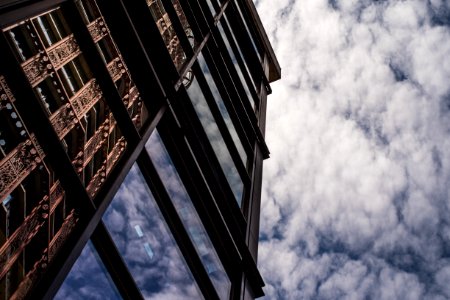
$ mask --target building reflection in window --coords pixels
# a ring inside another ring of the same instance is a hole
[[[205,131],[215,153],[236,199],[239,205],[241,204],[244,186],[236,167],[229,152],[226,144],[223,138],[211,112],[201,89],[196,78],[195,77],[187,92],[194,107],[198,117]]]
[[[138,167],[134,164],[105,214],[103,220],[137,285],[146,299],[198,299],[202,297],[178,249],[163,220],[149,189],[146,184]]]
[[[100,300],[107,299],[111,300],[122,299],[110,276],[98,255],[90,240],[86,245],[55,297],[54,300],[96,299]]]
[[[193,244],[218,294],[221,299],[228,299],[231,284],[213,246],[185,188],[163,144],[158,132],[154,132],[150,138],[145,147],[151,157],[160,176],[169,194],[183,224],[186,229]]]

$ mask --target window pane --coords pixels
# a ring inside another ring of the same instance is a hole
[[[246,72],[249,76],[251,78],[250,68],[248,66],[244,56],[241,50],[241,46],[240,46],[236,37],[234,33],[233,32],[232,27],[231,27],[226,14],[224,14],[223,20],[227,25],[230,30],[231,35],[232,39],[237,46],[238,52],[238,54],[241,58],[244,64],[244,72]],[[256,83],[256,85],[252,78],[251,81],[251,87],[256,90],[257,90],[256,86],[261,83]]]
[[[236,2],[235,1],[235,6],[236,6],[240,16],[244,24],[244,26],[249,36],[253,47],[255,51],[258,56],[259,60],[262,61],[262,57],[256,45],[250,30],[247,24],[248,18],[245,18],[241,9],[238,3]]]
[[[243,192],[243,183],[231,157],[226,144],[222,136],[211,112],[206,101],[196,78],[195,77],[187,91],[196,112],[212,146],[230,186],[239,205],[241,205],[241,203]]]
[[[224,42],[227,50],[231,58],[239,77],[244,89],[247,96],[253,108],[255,108],[255,103],[249,87],[247,83],[240,67],[236,58],[235,54],[232,49],[229,41],[222,26],[221,22],[217,23],[217,27]]]
[[[159,174],[186,229],[207,272],[221,299],[228,299],[231,284],[218,257],[216,252],[197,213],[185,188],[163,144],[158,132],[154,132],[146,145],[146,149],[152,159]]]
[[[220,94],[212,76],[205,60],[201,52],[198,57],[198,61],[212,93],[215,101],[226,124],[231,136],[245,166],[247,162],[247,155],[239,138],[230,116],[226,108],[223,100]]]
[[[122,299],[110,276],[98,255],[90,240],[86,245],[55,297],[54,299],[69,300],[74,299],[97,299],[101,300],[106,299]]]
[[[138,167],[134,165],[125,179],[104,216],[103,220],[137,285],[146,299],[198,299],[202,297],[167,227],[146,184]]]

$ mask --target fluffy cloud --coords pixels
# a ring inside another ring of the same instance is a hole
[[[272,85],[274,93],[269,99],[267,141],[271,150],[271,159],[265,162],[259,264],[266,282],[266,298],[289,299],[359,299],[367,297],[378,299],[442,299],[450,297],[448,286],[450,271],[449,183],[450,179],[450,86],[448,82],[450,75],[450,5],[445,1],[424,1],[282,0],[275,2],[279,9],[274,9],[274,1],[258,0],[256,5],[282,67],[282,80]]]

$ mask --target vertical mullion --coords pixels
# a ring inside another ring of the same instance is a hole
[[[132,18],[135,30],[141,41],[142,47],[150,58],[159,79],[167,96],[171,99],[174,92],[173,86],[179,78],[179,75],[163,41],[163,39],[145,1],[122,1],[121,1],[127,12]]]
[[[230,133],[220,112],[214,99],[214,96],[210,90],[205,78],[200,67],[198,63],[193,66],[195,76],[196,76],[209,108],[210,109],[215,121],[224,140],[228,150],[239,173],[246,189],[248,187],[250,179],[248,175],[247,171],[232,138]]]
[[[251,107],[249,100],[245,101],[247,98],[244,89],[235,69],[234,65],[230,65],[231,58],[228,53],[224,53],[224,60],[219,53],[213,61],[222,61],[228,71],[222,70],[223,74],[229,74],[233,82],[229,81],[227,86],[236,88],[236,93],[240,96],[233,96],[233,98],[242,100],[237,103],[245,106],[242,108],[245,112],[241,120],[250,120],[250,127],[248,128],[249,132],[255,132],[256,140],[260,143],[264,153],[267,153],[267,158],[269,152],[265,143],[261,136],[257,127],[257,119],[253,110]],[[191,7],[192,13],[188,10],[185,11],[186,16],[191,23],[195,21],[196,23],[195,15],[201,15],[203,14],[202,10],[206,12],[207,18],[211,19],[212,17],[206,3],[202,3],[202,8],[200,8],[197,1],[191,2],[184,0],[179,0],[183,7]],[[203,18],[203,28],[209,27],[213,34],[214,40],[219,41],[219,46],[225,49],[224,43],[217,28],[213,23],[210,27]],[[200,29],[194,27],[193,30],[197,31],[197,35],[201,35]],[[228,0],[223,6],[222,10],[224,10],[230,0]],[[222,16],[222,11],[219,16]]]
[[[65,150],[46,113],[38,101],[22,69],[7,44],[7,41],[3,33],[0,33],[0,51],[2,54],[2,62],[0,65],[0,72],[5,78],[12,92],[18,100],[17,106],[20,106],[20,101],[27,99],[27,107],[22,107],[19,112],[22,115],[27,127],[32,128],[35,135],[40,145],[43,149],[50,165],[55,173],[67,195],[74,200],[74,204],[79,220],[74,229],[61,247],[36,287],[31,291],[39,298],[54,293],[62,282],[65,276],[81,251],[88,237],[85,233],[83,224],[87,223],[93,215],[95,210],[94,205],[87,193],[83,184],[75,171],[71,162]]]
[[[255,125],[252,121],[250,116],[253,115],[254,117],[254,113],[252,110],[249,114],[244,108],[241,99],[243,96],[236,88],[233,76],[230,72],[237,71],[229,68],[234,66],[228,66],[219,50],[218,46],[215,42],[210,40],[207,46],[208,51],[205,57],[206,60],[214,63],[217,68],[219,76],[220,76],[227,87],[229,87],[226,92],[230,93],[230,97],[226,99],[229,100],[231,104],[234,108],[244,129],[252,150],[254,148],[254,142],[258,140],[257,132],[255,129]],[[228,57],[230,60],[232,59]]]
[[[241,57],[241,55],[238,49],[242,49],[241,52],[245,52],[245,47],[239,47],[243,45],[237,44],[239,43],[238,36],[235,35],[236,39],[236,43],[233,37],[233,32],[231,27],[231,22],[229,16],[230,12],[234,13],[229,7],[225,14],[229,22],[225,22],[225,18],[222,18],[220,22],[224,30],[233,52],[237,60],[238,65],[241,70],[243,76],[245,81],[249,89],[255,103],[256,108],[259,109],[260,104],[258,94],[256,88],[255,90],[255,85],[252,80],[253,74],[249,74],[245,65],[245,57]],[[227,25],[230,24],[230,26]]]
[[[263,59],[264,55],[264,50],[263,43],[257,33],[257,32],[254,27],[253,28],[254,24],[253,22],[246,22],[248,28],[250,32],[249,33],[254,42],[255,42],[256,50],[261,56]],[[232,1],[234,0],[229,0],[235,3],[234,4],[234,5],[239,7],[242,13],[244,18],[243,22],[245,22],[245,20],[252,20],[252,18],[251,14],[248,10],[247,3],[246,5],[245,0],[244,1],[238,0]],[[238,16],[240,14],[239,13],[236,7],[236,12]]]
[[[38,15],[36,14],[42,13],[56,7],[67,0],[48,0],[44,1],[32,1],[35,2],[30,4],[16,3],[20,1],[10,1],[15,3],[9,5],[7,4],[0,4],[0,28],[16,23],[28,18],[33,15]],[[23,0],[22,2],[32,2]]]
[[[117,45],[125,62],[133,80],[138,89],[141,96],[150,114],[152,120],[164,104],[166,106],[166,96],[161,82],[157,76],[153,65],[147,53],[143,50],[143,46],[141,41],[137,35],[135,28],[121,1],[119,0],[97,0],[97,4],[104,19],[110,30],[110,34],[114,41]]]
[[[270,85],[262,67],[262,62],[258,58],[256,51],[253,47],[252,43],[250,39],[253,38],[248,35],[246,30],[242,30],[240,27],[244,25],[245,20],[241,19],[238,11],[236,6],[237,4],[232,1],[231,7],[228,11],[227,17],[231,28],[230,29],[234,34],[238,42],[243,54],[243,60],[247,63],[249,67],[250,75],[256,83],[257,89],[259,89],[258,84],[261,80],[267,90],[269,91]]]
[[[194,200],[196,196],[192,197],[195,206],[202,218],[202,221],[207,229],[211,226],[217,230],[221,230],[218,226],[225,226],[222,233],[214,234],[212,230],[208,232],[222,261],[235,247],[237,251],[236,256],[230,258],[233,262],[224,264],[225,268],[238,264],[239,269],[247,274],[251,277],[251,285],[258,295],[263,295],[262,288],[264,283],[248,248],[245,239],[245,231],[246,223],[242,214],[236,202],[230,203],[230,198],[224,196],[221,192],[221,185],[225,184],[221,181],[219,184],[209,181],[206,191],[198,192],[201,196],[209,195],[208,189],[214,196],[215,202],[220,211],[219,215],[214,215],[218,212],[211,199],[200,200],[199,203]],[[168,125],[175,123],[169,119],[170,115],[166,115],[167,118],[161,121],[158,130],[163,141],[190,195],[195,195],[197,189],[202,188],[203,177],[206,178],[214,177],[215,171],[204,167],[210,164],[204,160],[198,160],[193,156],[189,154],[191,148],[194,153],[202,152],[201,148],[194,144],[190,144],[190,147],[181,141],[183,137],[176,135],[176,127]],[[229,268],[227,271],[234,285],[237,269],[230,270]],[[226,223],[217,222],[220,214]],[[223,247],[218,246],[226,240],[228,244]],[[202,209],[202,205],[207,205],[206,210]],[[199,167],[202,173],[196,173]],[[208,221],[206,216],[210,216],[211,221]],[[226,238],[231,234],[232,240]]]
[[[236,222],[232,222],[231,225],[227,225],[230,218],[236,217],[230,211],[224,204],[223,199],[220,199],[221,203],[212,195],[214,187],[209,184],[203,179],[209,176],[213,176],[208,173],[203,173],[188,145],[187,145],[182,132],[175,124],[171,116],[167,115],[165,119],[159,124],[158,131],[176,169],[209,236],[218,254],[229,277],[233,278],[240,268],[236,263],[239,261],[240,255],[233,241],[236,237],[236,234],[240,229]],[[217,222],[223,218],[227,223]],[[231,227],[231,231],[227,230]]]
[[[221,69],[216,63],[216,61],[210,51],[210,47],[209,45],[203,50],[203,55],[210,71],[212,76],[214,79],[221,95],[228,112],[232,119],[234,125],[246,151],[248,157],[253,157],[253,141],[257,138],[249,133],[252,133],[251,128],[249,122],[244,122],[247,120],[245,115],[243,114],[242,110],[237,109],[232,101],[230,99],[235,96],[230,89],[226,89],[225,86],[228,86],[229,82],[229,78],[220,74],[226,74],[226,69]]]
[[[123,299],[135,300],[144,299],[130,272],[125,263],[103,222],[101,220],[97,226],[91,237],[94,246],[102,261],[120,293]]]
[[[70,24],[71,28],[84,57],[99,85],[103,94],[105,100],[112,112],[118,125],[126,139],[129,147],[134,148],[139,141],[140,137],[116,88],[105,64],[104,64],[92,38],[80,14],[75,2],[69,1],[62,6],[62,8],[66,19]]]
[[[170,197],[165,189],[164,185],[159,176],[147,152],[143,151],[138,159],[138,164],[145,180],[150,188],[160,210],[182,254],[199,287],[206,299],[219,299],[216,291],[198,255],[179,216],[178,215]]]
[[[205,97],[222,135],[226,143],[234,163],[238,170],[245,186],[248,186],[248,178],[245,166],[244,166],[236,147],[215,102],[211,97],[215,97],[211,93],[203,75],[201,69],[198,65],[194,65],[193,69],[195,70],[194,74],[197,76],[200,85],[203,91],[206,92]],[[184,51],[190,55],[194,55],[194,54],[186,37],[184,32],[180,33],[182,27],[180,21],[177,16],[174,7],[171,5],[167,5],[166,1],[165,8],[171,18],[176,19],[172,21],[176,30],[180,40],[184,46],[189,49]],[[205,11],[208,15],[205,17],[212,19],[209,9]],[[208,34],[204,39],[210,38]],[[206,43],[202,43],[204,46]]]

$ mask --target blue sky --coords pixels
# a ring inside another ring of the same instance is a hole
[[[259,258],[259,265],[266,282],[266,299],[450,299],[450,202],[449,198],[450,160],[450,2],[435,0],[422,1],[288,0],[256,0],[256,5],[282,68],[282,80],[272,84],[273,92],[268,101],[267,142],[271,151],[271,158],[265,162]]]

